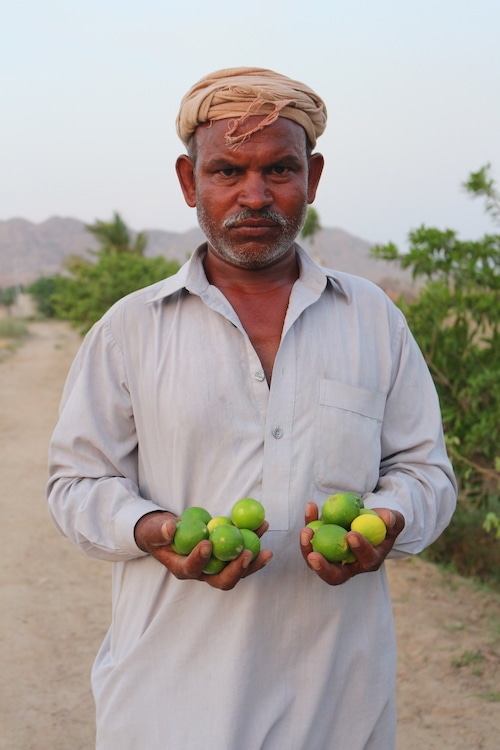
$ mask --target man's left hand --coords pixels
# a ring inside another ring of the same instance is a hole
[[[399,512],[383,508],[374,509],[384,522],[387,528],[387,532],[385,540],[374,548],[362,535],[354,531],[349,531],[347,535],[349,546],[356,557],[356,561],[351,563],[330,563],[319,552],[314,552],[311,543],[314,531],[306,527],[301,530],[300,539],[301,552],[308,566],[323,580],[330,585],[340,585],[354,576],[362,573],[375,571],[379,569],[392,548],[399,533],[403,530],[405,523],[403,515]],[[318,507],[313,503],[307,503],[305,520],[306,524],[318,518]]]

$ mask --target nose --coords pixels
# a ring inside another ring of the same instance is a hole
[[[265,177],[260,174],[247,174],[241,187],[239,195],[239,202],[242,206],[256,210],[266,206],[270,206],[273,202],[273,197],[266,182]]]

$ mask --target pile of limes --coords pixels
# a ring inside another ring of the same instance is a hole
[[[313,550],[320,553],[330,562],[340,562],[345,563],[354,562],[356,558],[349,546],[346,533],[350,530],[356,531],[363,535],[372,545],[376,546],[384,540],[386,535],[386,527],[383,521],[375,511],[365,508],[361,497],[353,492],[335,493],[324,501],[319,520],[307,524],[314,532],[311,543]]]
[[[230,516],[213,516],[205,509],[198,506],[188,507],[180,516],[171,548],[177,553],[183,555],[188,555],[201,540],[208,539],[212,542],[212,555],[203,571],[208,574],[215,574],[221,571],[229,561],[237,558],[245,548],[250,550],[255,560],[260,550],[260,539],[255,532],[262,524],[265,518],[265,509],[259,501],[252,498],[243,498],[235,503],[231,510]]]

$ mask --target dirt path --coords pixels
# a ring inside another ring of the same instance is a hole
[[[79,343],[79,337],[62,323],[44,322],[31,325],[32,337],[16,352],[0,363],[0,500],[2,515],[2,564],[0,568],[1,613],[0,750],[90,750],[93,746],[93,706],[89,686],[89,673],[94,655],[108,625],[110,572],[105,564],[84,557],[56,532],[47,514],[44,496],[47,443],[55,421],[64,378]],[[474,590],[472,585],[460,578],[446,575],[418,559],[388,563],[399,643],[398,697],[399,709],[398,750],[449,750],[496,749],[500,743],[500,597]]]

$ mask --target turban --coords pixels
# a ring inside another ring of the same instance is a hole
[[[321,98],[305,85],[273,71],[260,68],[232,68],[217,71],[203,78],[191,88],[182,99],[176,125],[178,135],[186,146],[198,126],[205,123],[223,119],[229,119],[228,129],[225,135],[226,143],[231,147],[236,148],[254,133],[275,122],[278,117],[288,118],[303,127],[313,148],[326,126],[327,113],[325,105]],[[245,129],[244,125],[247,118],[256,115],[262,115],[261,121],[254,127]]]

